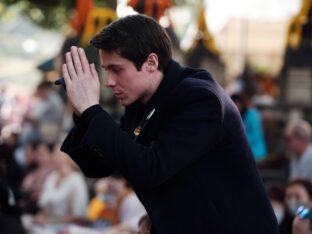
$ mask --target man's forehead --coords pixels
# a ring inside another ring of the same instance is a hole
[[[129,62],[128,60],[122,57],[118,54],[115,52],[107,52],[100,50],[101,66],[105,68],[111,68],[124,66],[127,62]]]
[[[120,59],[101,59],[101,66],[106,69],[109,69],[121,67],[125,66],[125,62]]]

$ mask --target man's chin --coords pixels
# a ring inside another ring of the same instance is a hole
[[[126,100],[122,99],[117,100],[119,101],[119,104],[125,107],[130,105],[133,103]]]

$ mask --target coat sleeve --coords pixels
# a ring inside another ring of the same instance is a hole
[[[99,107],[96,115],[91,115],[85,114],[84,119],[89,124],[81,141],[82,149],[96,149],[98,157],[80,154],[79,157],[85,157],[85,159],[79,159],[78,163],[81,167],[85,167],[82,163],[93,160],[97,161],[94,165],[98,168],[105,167],[113,167],[126,177],[135,188],[152,188],[160,185],[186,167],[203,156],[207,156],[207,153],[216,146],[220,139],[222,124],[222,112],[221,103],[215,94],[202,87],[194,87],[182,95],[188,97],[178,104],[182,108],[177,108],[175,115],[160,133],[157,139],[154,140],[150,146],[145,146],[133,141],[127,133],[122,131],[109,115]]]
[[[75,115],[73,116],[75,126],[71,130],[65,139],[61,147],[61,150],[69,155],[73,160],[80,168],[85,175],[92,178],[99,178],[103,177],[108,176],[114,172],[114,168],[109,162],[105,161],[103,157],[98,157],[97,149],[91,146],[89,147],[82,147],[82,139],[88,128],[88,125],[80,118]],[[89,111],[89,114],[94,114],[94,108],[96,111],[96,107],[92,106]],[[100,139],[101,135],[98,136]]]

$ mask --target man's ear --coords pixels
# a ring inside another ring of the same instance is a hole
[[[157,71],[158,67],[158,57],[155,53],[151,53],[151,55],[150,53],[146,61],[146,69],[148,72],[152,72]]]

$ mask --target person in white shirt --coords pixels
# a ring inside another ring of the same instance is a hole
[[[55,159],[57,170],[48,177],[44,185],[43,190],[39,198],[38,203],[42,210],[42,213],[34,220],[39,222],[43,220],[47,223],[70,223],[85,218],[88,201],[88,191],[86,182],[82,175],[77,171],[75,166],[71,159],[65,154],[58,150]]]
[[[306,179],[312,182],[312,155],[311,134],[311,125],[307,121],[303,120],[297,120],[299,121],[292,122],[287,126],[285,132],[285,136],[286,146],[292,155],[290,163],[290,169],[289,180],[298,179],[298,178],[302,179]]]

